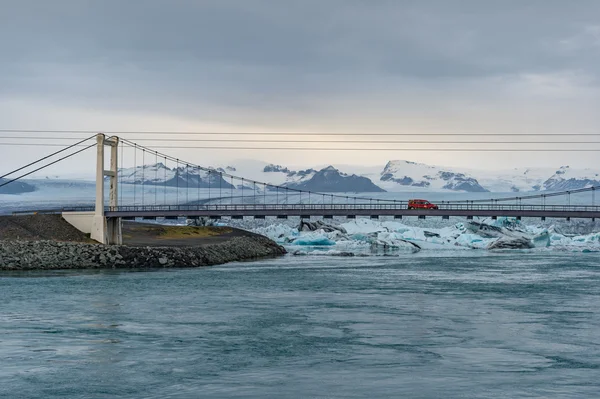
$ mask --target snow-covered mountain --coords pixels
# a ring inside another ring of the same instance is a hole
[[[388,191],[424,190],[441,191],[449,190],[454,191],[481,192],[524,192],[572,190],[600,185],[600,169],[575,169],[568,166],[563,166],[559,168],[519,168],[489,171],[481,170],[427,165],[408,161],[389,161],[381,172],[374,168],[345,167],[360,175],[371,178],[373,182]]]
[[[396,186],[443,190],[474,192],[487,192],[488,190],[480,185],[477,179],[467,174],[437,167],[413,162],[396,160],[388,162],[380,174],[379,180],[384,188],[390,191],[395,191]]]
[[[589,169],[578,170],[570,168],[569,166],[562,166],[548,179],[542,184],[542,189],[552,191],[560,191],[573,190],[590,187],[600,186],[600,172]]]
[[[308,181],[314,177],[317,173],[317,170],[313,169],[308,169],[295,171],[281,165],[267,164],[262,170],[263,175],[259,177],[265,178],[268,183],[285,186],[296,186]]]
[[[584,169],[575,169],[568,166],[562,166],[558,169],[552,168],[517,168],[509,170],[493,171],[489,172],[473,171],[469,172],[476,175],[481,185],[494,192],[507,192],[556,191],[573,190],[595,186],[600,186],[600,170]]]
[[[232,184],[228,182],[218,173],[211,173],[197,168],[182,166],[174,168],[170,168],[161,163],[156,164],[140,166],[134,168],[122,169],[119,172],[121,182],[127,184],[164,185],[171,187],[183,187],[187,186],[206,188],[213,187],[231,188]],[[232,170],[216,169],[220,172],[231,173],[236,170]]]
[[[320,170],[310,169],[295,171],[280,165],[255,163],[250,167],[247,163],[238,171],[238,167],[228,166],[221,168],[215,168],[216,171],[230,174],[264,183],[311,191],[338,192],[385,192],[369,179],[361,176],[346,174],[331,166]],[[163,185],[171,187],[199,187],[204,188],[213,187],[232,188],[230,178],[223,178],[217,173],[209,173],[198,168],[181,166],[177,168],[170,168],[161,163],[120,170],[121,181],[126,184]],[[253,186],[236,179],[232,184],[237,188],[253,189]],[[260,170],[255,169],[260,166]]]
[[[481,185],[490,191],[495,192],[519,192],[538,191],[543,190],[543,182],[547,180],[554,172],[554,168],[515,168],[510,170],[488,171],[484,171],[470,170],[466,172],[476,176]]]
[[[518,168],[506,170],[491,171],[435,166],[402,160],[389,161],[383,167],[363,167],[350,165],[319,167],[304,169],[252,160],[243,160],[214,170],[231,174],[260,182],[306,190],[329,192],[431,191],[478,192],[517,192],[573,190],[593,186],[600,186],[600,170],[584,169],[574,169],[568,166],[557,168]],[[169,168],[160,163],[153,165],[121,170],[124,183],[164,184],[165,178],[168,186],[216,187],[231,188],[230,178],[222,179],[217,173],[210,173],[190,167]],[[233,181],[234,185],[239,188],[241,181]]]
[[[310,191],[325,192],[384,192],[386,191],[376,185],[368,178],[360,176],[354,174],[350,175],[341,172],[332,166],[329,166],[313,174],[310,179],[304,179],[297,183],[288,184],[287,186],[293,188]]]

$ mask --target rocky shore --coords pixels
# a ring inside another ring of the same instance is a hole
[[[145,247],[107,246],[96,244],[69,242],[43,241],[0,241],[0,270],[42,270],[65,269],[126,268],[176,268],[208,266],[237,261],[244,261],[277,256],[285,254],[285,250],[268,238],[257,236],[250,237],[235,237],[223,243],[214,244],[200,247]]]
[[[267,237],[232,228],[206,228],[166,227],[131,223],[124,226],[125,245],[106,246],[95,243],[69,225],[58,215],[38,215],[26,217],[0,217],[0,270],[47,270],[70,269],[102,269],[111,268],[128,269],[151,268],[180,268],[208,266],[238,261],[246,261],[285,255],[285,249]]]

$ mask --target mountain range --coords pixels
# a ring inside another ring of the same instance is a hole
[[[517,192],[573,190],[593,186],[600,186],[600,172],[589,169],[574,169],[567,166],[562,166],[556,169],[548,168],[526,168],[497,171],[483,171],[435,166],[402,160],[388,161],[383,168],[347,166],[312,168],[295,170],[291,167],[256,161],[244,161],[221,168],[213,168],[218,171],[269,184],[310,191],[333,192],[436,191],[474,192]],[[191,167],[170,168],[160,163],[157,164],[121,170],[124,183],[165,184],[169,186],[213,187],[231,188],[232,184],[237,188],[248,185],[238,180],[232,181],[215,173],[210,173]]]
[[[141,166],[134,168],[122,169],[119,171],[121,182],[129,184],[160,185],[164,185],[170,187],[196,187],[205,188],[214,187],[212,188],[221,187],[224,189],[233,188],[232,184],[228,182],[218,173],[210,173],[204,170],[198,168],[182,166],[170,168],[162,163],[156,163],[156,164]],[[218,172],[229,173],[234,173],[236,169],[229,167],[229,170],[217,169]]]

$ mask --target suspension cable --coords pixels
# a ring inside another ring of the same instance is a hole
[[[282,131],[276,132],[271,131],[269,132],[239,132],[224,131],[220,132],[212,131],[110,131],[103,130],[105,134],[120,135],[134,134],[137,135],[291,135],[314,136],[414,136],[414,133],[352,133],[336,132],[332,133],[320,132],[286,132]],[[563,137],[567,134],[571,136],[600,136],[600,132],[564,132],[560,133],[524,132],[477,132],[459,131],[457,132],[449,132],[437,133],[427,132],[419,133],[419,136],[524,136],[558,136]],[[23,129],[0,129],[0,133],[40,133],[63,134],[82,134],[95,133],[95,131],[87,130],[45,130]]]
[[[526,195],[528,196],[512,197],[494,198],[488,199],[466,200],[460,200],[452,201],[452,203],[461,203],[470,202],[474,203],[497,202],[503,202],[524,200],[528,200],[537,199],[541,197],[552,197],[561,196],[569,194],[574,194],[591,191],[595,190],[600,189],[600,186],[593,186],[591,187],[566,191],[555,192],[540,194]]]
[[[98,144],[94,143],[73,153],[63,157],[50,163],[24,174],[0,184],[0,187],[3,187],[7,185],[17,181],[38,171],[42,170],[57,163],[69,158],[97,145]]]
[[[195,165],[196,166],[205,171],[213,171],[221,174],[221,176],[230,177],[233,185],[233,179],[238,179],[239,181],[240,177],[232,175],[228,173],[219,172],[213,169]],[[283,189],[298,193],[302,196],[301,193],[308,193],[308,190],[295,189],[289,187],[281,186]],[[126,139],[121,140],[131,146],[135,146],[139,148],[143,148],[145,149],[150,147],[145,147]],[[163,153],[159,153],[163,156],[179,163],[179,159],[174,157],[169,156]],[[402,201],[391,199],[385,199],[384,201],[390,203],[401,203]],[[371,198],[365,197],[352,197],[361,200],[368,200]],[[271,184],[263,183],[268,187],[272,188],[279,187]],[[338,198],[345,198],[345,196],[339,195],[333,195],[333,197]],[[260,182],[252,180],[247,181],[260,184],[264,182]],[[321,193],[316,192],[312,193],[319,195]],[[233,190],[230,194],[233,195]]]
[[[493,201],[499,202],[535,199],[539,198],[542,194],[541,194],[518,197],[510,197],[489,199],[467,200],[462,200],[452,201],[452,203],[462,203],[466,202],[483,203]],[[270,188],[280,188],[286,190],[286,192],[294,192],[300,194],[300,199],[302,199],[302,193],[308,193],[310,199],[310,194],[322,195],[322,193],[276,185],[250,180],[247,182],[262,184]],[[200,169],[210,173],[212,171],[220,174],[221,178],[224,176],[232,178],[232,186],[233,184],[233,178],[238,179],[240,178],[227,173],[219,172],[211,168],[207,168],[197,165]],[[570,191],[571,194],[590,191],[597,189],[600,189],[600,185],[595,187],[573,190]],[[126,139],[122,139],[123,143],[140,148],[146,148]],[[373,198],[353,196],[349,197],[356,203],[357,200],[371,200]],[[562,192],[543,194],[547,197],[566,195],[566,191]],[[379,201],[398,204],[404,201],[389,199],[380,199]],[[326,194],[332,198],[341,198],[347,200],[345,196],[333,194]],[[161,153],[163,157],[175,160],[177,159]],[[231,194],[233,197],[233,190]]]
[[[55,156],[70,149],[80,145],[91,139],[96,137],[98,135],[96,134],[85,139],[64,148],[37,160],[26,165],[1,176],[0,175],[0,179],[4,178],[36,164],[54,156]]]

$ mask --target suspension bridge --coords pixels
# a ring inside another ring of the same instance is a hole
[[[405,217],[440,217],[446,219],[453,217],[464,217],[471,219],[475,217],[556,218],[581,218],[594,220],[600,217],[600,207],[596,203],[596,192],[600,187],[589,187],[576,190],[499,198],[437,202],[438,209],[409,209],[407,201],[354,195],[316,192],[242,178],[243,171],[232,171],[194,164],[116,136],[95,134],[3,175],[0,187],[14,182],[81,153],[96,149],[95,204],[78,208],[66,205],[62,208],[43,211],[61,213],[66,220],[101,243],[118,244],[122,243],[121,224],[123,219],[188,218],[202,217],[216,219],[227,217],[238,219],[249,217],[260,219],[271,217],[278,219],[320,217],[324,218],[343,217],[351,218],[366,217],[372,218],[391,217],[398,219]],[[572,205],[572,196],[585,200]],[[25,213],[41,212],[33,209]]]

